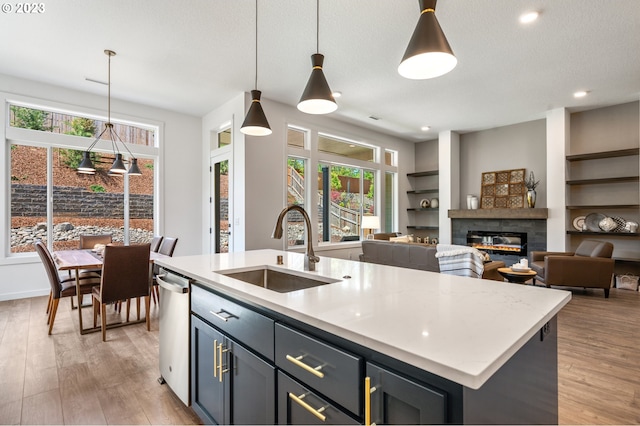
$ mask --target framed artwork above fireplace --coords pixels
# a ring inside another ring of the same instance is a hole
[[[481,199],[480,208],[484,209],[505,208],[524,208],[524,203],[525,189],[524,185],[525,169],[512,169],[510,170],[505,170],[482,173],[481,188]]]

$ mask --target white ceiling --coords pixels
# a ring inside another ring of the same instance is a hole
[[[333,117],[413,141],[431,139],[441,130],[466,132],[543,118],[547,110],[562,107],[578,110],[638,100],[640,92],[640,0],[440,0],[435,13],[459,61],[456,69],[444,76],[429,80],[407,80],[398,75],[397,67],[418,19],[419,9],[417,0],[321,0],[320,5],[320,52],[325,55],[324,72],[332,89],[343,93]],[[57,0],[43,2],[45,13],[37,14],[0,13],[0,72],[106,96],[106,87],[84,79],[107,80],[107,59],[104,48],[118,52],[112,60],[112,97],[201,116],[243,91],[250,91],[254,87],[255,29],[255,0]],[[316,50],[316,3],[312,0],[259,0],[258,87],[266,98],[295,106],[311,72],[310,57]],[[527,26],[518,23],[519,14],[533,9],[541,12],[539,20]],[[589,90],[588,97],[574,100],[572,93],[577,90]],[[419,129],[426,124],[433,128],[427,134]]]

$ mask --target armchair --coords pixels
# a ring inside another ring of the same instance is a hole
[[[603,288],[605,297],[608,298],[614,269],[614,259],[612,259],[613,243],[593,240],[583,240],[574,252],[563,252],[531,251],[530,267],[538,274],[532,279],[534,284],[539,281],[547,286],[563,286],[591,288]]]

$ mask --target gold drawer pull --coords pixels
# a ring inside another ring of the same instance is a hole
[[[286,359],[301,368],[311,373],[320,378],[324,378],[324,373],[320,371],[322,369],[322,365],[314,368],[306,364],[301,361],[304,357],[303,355],[296,357],[287,354]]]
[[[305,409],[314,415],[319,419],[324,422],[326,420],[326,416],[322,414],[326,407],[322,407],[316,410],[308,404],[302,400],[308,394],[303,394],[299,396],[299,397],[289,392],[289,397],[298,404]]]
[[[213,363],[213,375],[215,379],[217,376],[217,339],[214,339],[214,344]]]
[[[371,423],[371,394],[376,391],[376,387],[371,387],[371,381],[370,377],[365,377],[365,387],[364,391],[365,397],[365,426],[375,426],[375,423]]]
[[[225,373],[229,371],[228,369],[223,366],[223,356],[222,354],[229,351],[229,349],[223,349],[223,345],[221,342],[218,346],[218,355],[219,361],[218,368],[219,378],[219,382],[223,382],[223,373]]]

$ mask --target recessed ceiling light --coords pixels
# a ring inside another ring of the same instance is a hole
[[[338,91],[336,91],[332,93],[332,96],[335,98],[340,98],[342,96],[342,92]]]
[[[420,128],[422,129],[420,130],[425,132],[430,130],[430,126],[423,126]]]
[[[587,96],[588,92],[586,91],[577,91],[572,95],[576,98],[581,98]]]
[[[528,24],[533,22],[537,20],[539,16],[539,12],[537,11],[528,11],[530,12],[526,12],[521,15],[520,14],[519,21],[523,24]]]

